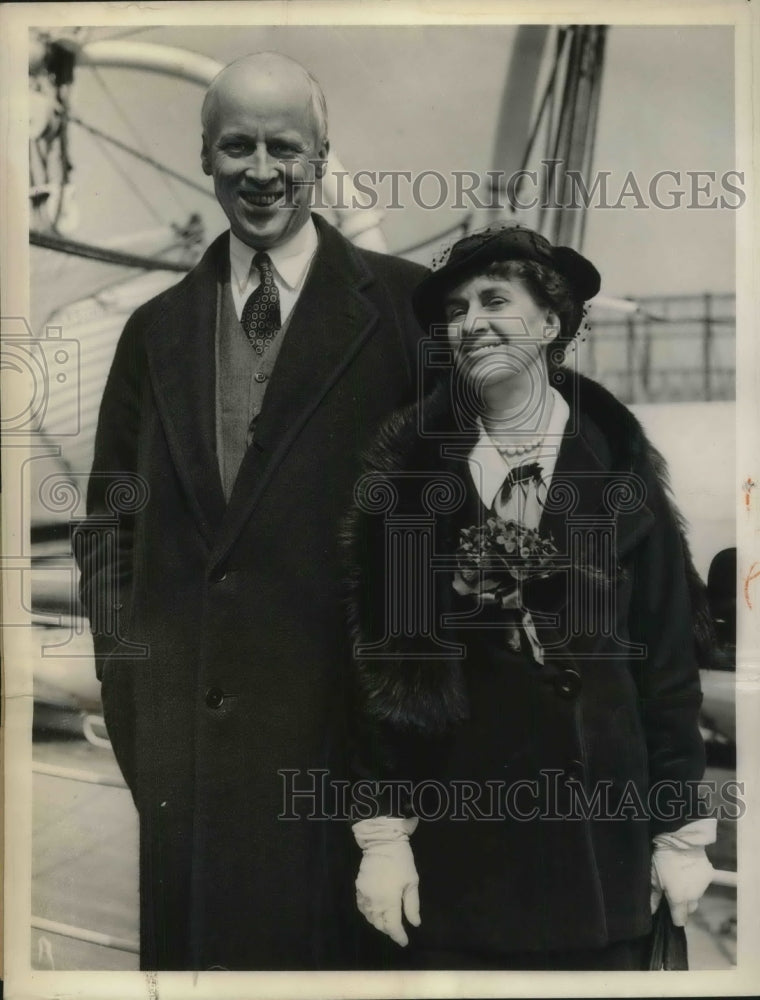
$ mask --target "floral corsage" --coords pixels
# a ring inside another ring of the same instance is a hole
[[[483,523],[462,529],[456,554],[458,568],[453,579],[453,587],[458,594],[475,596],[481,603],[496,604],[510,613],[506,624],[507,644],[517,652],[521,644],[520,630],[523,630],[530,644],[533,655],[538,663],[543,663],[543,653],[530,612],[522,605],[522,582],[532,578],[546,578],[568,567],[568,560],[560,554],[551,536],[545,538],[538,531],[513,520],[505,521],[496,516],[490,516]],[[593,567],[586,567],[582,572],[596,579],[602,579],[603,575]]]

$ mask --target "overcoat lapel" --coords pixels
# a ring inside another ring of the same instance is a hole
[[[615,519],[615,548],[619,558],[629,551],[654,523],[654,516],[646,503],[646,495],[639,478],[625,464],[614,469],[603,434],[593,421],[581,417],[563,438],[555,466],[546,506],[541,517],[539,529],[543,535],[551,534],[562,545],[568,519],[587,520],[589,527],[602,528],[602,520]]]
[[[578,427],[562,438],[546,502],[539,524],[541,535],[552,535],[557,543],[562,544],[568,517],[588,517],[601,512],[603,504],[603,490],[608,481],[609,473],[592,444]]]
[[[256,426],[255,440],[244,457],[212,556],[212,567],[224,558],[256,506],[276,469],[324,397],[350,364],[358,350],[375,327],[378,316],[377,309],[362,291],[372,282],[372,276],[361,259],[338,233],[315,217],[320,243],[314,262],[290,321]]]
[[[217,281],[219,266],[228,254],[229,237],[226,232],[213,242],[192,272],[172,290],[164,310],[146,333],[145,339],[151,382],[172,457],[192,511],[207,545],[211,547],[226,506],[217,461],[215,441],[215,344]]]
[[[613,586],[620,560],[651,527],[655,518],[644,502],[631,504],[628,511],[620,502],[639,479],[625,470],[613,470],[610,465],[610,457],[603,434],[593,421],[581,417],[575,426],[569,428],[561,443],[539,527],[542,536],[552,536],[560,551],[598,567],[610,581],[608,586]],[[555,576],[546,580],[537,577],[525,582],[523,593],[527,606],[551,614],[560,613],[567,605],[572,591],[568,581],[559,582]],[[597,541],[586,559],[584,537],[598,538],[606,523],[614,533],[614,546],[611,550],[599,549]],[[575,542],[570,543],[569,530],[573,525],[579,533]]]

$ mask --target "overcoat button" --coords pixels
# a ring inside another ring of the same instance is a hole
[[[224,703],[224,692],[219,688],[214,687],[207,690],[205,698],[206,704],[209,708],[218,709]]]
[[[254,378],[257,383],[262,383],[267,380],[267,376],[263,371],[258,371],[254,374]]]
[[[582,685],[581,678],[577,671],[570,669],[564,669],[556,678],[554,683],[556,693],[561,697],[569,700],[577,697]]]
[[[577,760],[574,760],[569,763],[564,772],[564,778],[568,781],[577,781],[582,783],[584,779],[584,768],[582,762]]]

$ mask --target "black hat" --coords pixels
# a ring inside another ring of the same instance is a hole
[[[454,243],[444,262],[423,279],[414,291],[412,299],[415,313],[424,330],[432,324],[444,322],[443,299],[445,292],[477,271],[497,261],[520,260],[534,261],[552,268],[569,282],[571,290],[581,304],[598,293],[602,282],[599,273],[590,261],[569,247],[555,247],[539,233],[518,225],[497,228],[492,228],[466,236]]]

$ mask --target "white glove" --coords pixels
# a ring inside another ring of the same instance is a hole
[[[409,943],[402,922],[402,903],[405,918],[414,926],[420,926],[418,885],[419,881],[408,836],[417,828],[417,817],[401,818],[387,816],[364,820],[353,825],[354,836],[363,854],[356,882],[356,896],[358,909],[370,924],[403,947]]]
[[[716,819],[703,819],[686,825],[673,833],[657,835],[653,841],[654,847],[651,866],[651,884],[650,907],[653,914],[657,908],[663,893],[667,899],[674,925],[685,926],[689,914],[696,910],[701,897],[712,880],[714,870],[705,853],[704,845],[714,842],[717,823]]]

